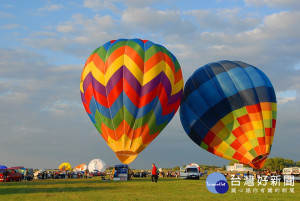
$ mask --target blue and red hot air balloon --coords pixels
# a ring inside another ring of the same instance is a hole
[[[274,89],[270,81],[262,71],[255,67],[240,61],[220,61],[208,64],[197,70],[194,73],[187,81],[185,85],[183,98],[180,109],[180,118],[185,131],[194,142],[204,149],[218,156],[237,162],[249,165],[257,169],[261,168],[270,152],[272,145],[276,123],[277,107]]]

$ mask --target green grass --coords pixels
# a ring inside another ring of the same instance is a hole
[[[150,182],[150,178],[144,179],[135,179],[125,182],[101,181],[100,178],[93,178],[91,179],[73,179],[51,180],[38,180],[30,182],[22,182],[0,183],[0,200],[6,201],[13,200],[64,200],[68,201],[75,200],[177,200],[203,200],[207,201],[214,200],[230,201],[239,200],[237,201],[246,200],[300,200],[300,183],[295,183],[294,189],[294,193],[286,192],[288,193],[275,193],[274,191],[276,187],[272,187],[269,183],[265,188],[266,189],[265,193],[258,192],[249,194],[245,192],[244,183],[241,182],[241,187],[236,187],[237,191],[244,188],[244,192],[231,193],[231,186],[226,194],[214,194],[209,192],[206,188],[204,179],[198,180],[184,180],[173,178],[159,178],[158,183],[154,183]],[[273,188],[273,194],[267,192],[267,188]],[[284,187],[282,182],[280,189],[285,188],[289,189],[290,188]],[[247,187],[252,189],[256,187],[254,187]],[[261,189],[261,187],[257,187],[256,188]],[[231,183],[229,180],[229,186]]]

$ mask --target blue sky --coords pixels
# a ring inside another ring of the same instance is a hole
[[[56,168],[62,162],[67,161],[74,165],[89,161],[94,158],[101,158],[110,165],[119,163],[114,154],[94,128],[85,112],[80,100],[79,85],[81,71],[87,58],[93,50],[109,40],[121,38],[138,38],[147,39],[163,45],[175,54],[181,65],[185,81],[198,68],[210,62],[226,59],[233,60],[240,60],[258,67],[264,71],[271,80],[277,93],[278,105],[278,122],[271,157],[283,157],[299,161],[300,122],[299,118],[300,62],[300,29],[298,23],[300,16],[300,2],[296,0],[241,0],[191,1],[151,0],[147,1],[127,0],[37,1],[10,0],[0,2],[0,137],[0,153],[6,153],[0,157],[0,164],[11,166],[20,165],[37,168]],[[223,165],[229,162],[201,149],[188,138],[181,126],[179,117],[177,114],[167,127],[138,157],[131,165],[135,168],[149,168],[154,161],[160,167],[171,167],[192,162],[204,164]]]

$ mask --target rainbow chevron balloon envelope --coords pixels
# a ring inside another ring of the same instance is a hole
[[[188,80],[185,85],[183,98],[180,109],[180,116],[183,127],[190,138],[197,144],[204,149],[218,156],[237,162],[249,165],[257,169],[261,168],[270,152],[275,131],[277,108],[275,92],[270,81],[264,73],[257,68],[245,63],[238,61],[220,61],[205,65],[197,70]]]
[[[151,143],[165,127],[173,117],[179,107],[183,91],[183,82],[181,68],[175,56],[164,47],[147,40],[133,39],[121,39],[114,41],[110,41],[95,50],[87,60],[81,76],[80,89],[83,104],[91,120],[99,132],[122,163],[129,164],[136,158],[139,153]]]

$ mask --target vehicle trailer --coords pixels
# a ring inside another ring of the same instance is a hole
[[[288,168],[284,168],[282,173],[284,177],[285,176],[294,176],[294,181],[296,181],[300,182],[300,167],[292,167]]]
[[[115,181],[125,181],[129,180],[131,175],[130,174],[131,171],[128,165],[124,164],[119,164],[121,165],[115,165],[114,169],[113,172],[114,170],[113,179]]]

